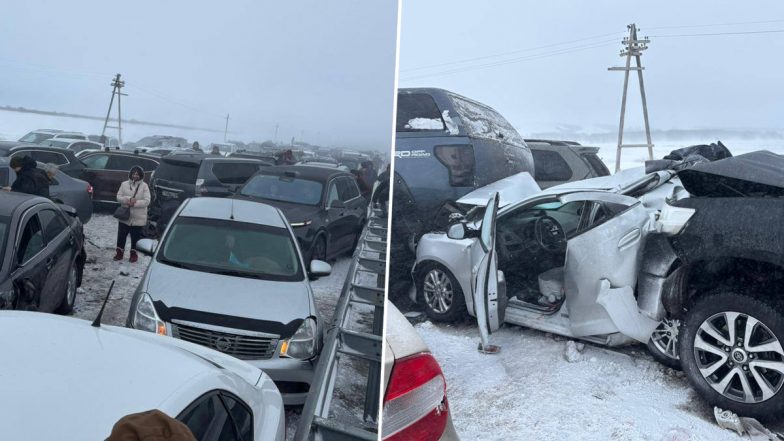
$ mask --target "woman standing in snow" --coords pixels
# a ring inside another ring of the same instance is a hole
[[[131,246],[129,262],[133,263],[139,259],[135,248],[138,241],[141,237],[143,228],[147,222],[147,212],[151,197],[148,185],[143,181],[144,171],[140,166],[133,166],[129,172],[129,180],[122,183],[117,194],[117,201],[123,206],[129,208],[130,214],[127,220],[119,219],[115,261],[119,261],[123,259],[126,240],[129,233],[131,237]]]

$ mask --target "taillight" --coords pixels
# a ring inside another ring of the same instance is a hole
[[[87,189],[87,193],[89,194],[92,199],[93,195],[93,186],[88,183]]]
[[[442,372],[435,358],[430,353],[423,353],[397,360],[392,370],[384,401],[382,429],[382,438],[386,441],[395,441],[412,440],[423,441],[438,440],[444,432],[448,417],[448,404],[446,396],[446,383]]]

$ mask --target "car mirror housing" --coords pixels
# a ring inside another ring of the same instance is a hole
[[[331,265],[326,262],[319,260],[312,260],[310,263],[310,268],[309,273],[312,278],[316,278],[323,277],[330,275],[332,270]]]
[[[447,237],[454,240],[463,240],[466,236],[466,230],[465,226],[462,222],[460,223],[452,224],[447,231]]]
[[[145,238],[138,241],[136,245],[136,249],[143,254],[150,256],[154,254],[157,248],[158,243],[154,240]]]

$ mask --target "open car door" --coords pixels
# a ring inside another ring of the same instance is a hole
[[[560,199],[562,203],[585,201],[585,214],[580,232],[568,240],[564,273],[564,289],[573,335],[577,337],[619,333],[646,343],[658,323],[640,313],[634,293],[640,266],[644,241],[647,234],[650,215],[638,199],[613,193],[599,192],[581,192],[564,195]]]
[[[472,266],[476,271],[474,281],[474,306],[480,332],[481,342],[479,348],[480,352],[491,353],[498,352],[499,348],[489,344],[489,335],[499,329],[504,319],[504,313],[507,302],[503,274],[497,269],[497,256],[495,246],[496,220],[498,205],[500,199],[498,193],[494,193],[488,202],[482,221],[480,236],[478,246],[472,254]]]

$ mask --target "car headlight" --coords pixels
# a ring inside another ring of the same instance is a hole
[[[149,294],[144,293],[137,304],[135,310],[133,322],[133,327],[136,329],[143,330],[156,333],[160,335],[166,335],[166,325],[158,316],[153,303],[152,299]]]
[[[291,222],[290,225],[293,228],[303,227],[308,226],[312,224],[312,220],[304,220],[306,221],[296,222]]]
[[[311,318],[306,318],[291,338],[282,341],[280,355],[283,357],[287,357],[301,359],[310,359],[316,355],[316,339],[317,329],[315,320]]]

